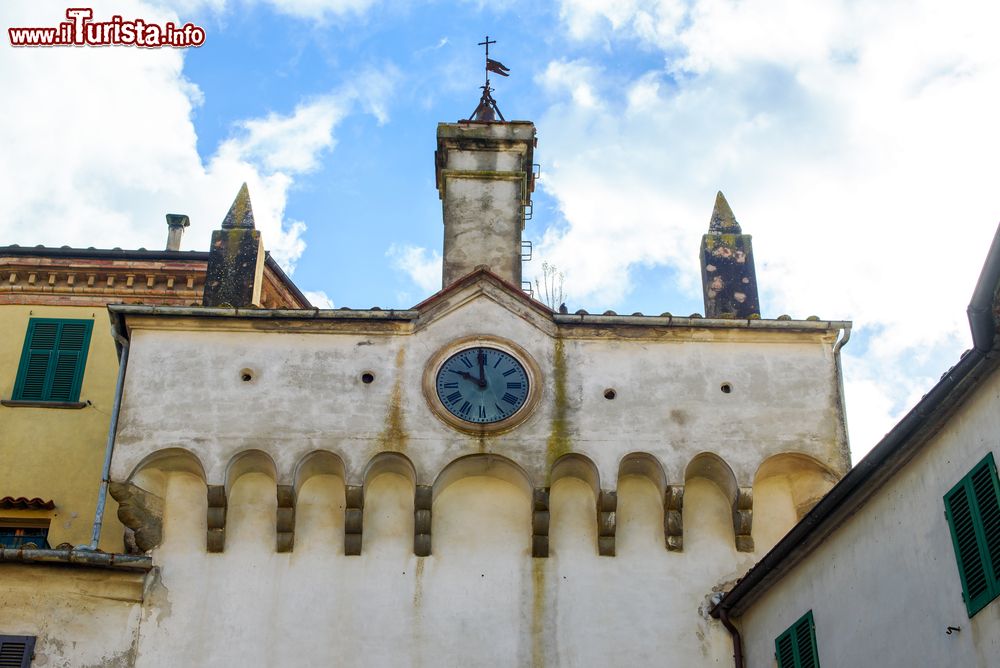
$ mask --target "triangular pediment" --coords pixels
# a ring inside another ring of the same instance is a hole
[[[484,267],[480,268],[464,276],[412,308],[420,313],[414,329],[421,329],[475,303],[485,300],[529,323],[538,329],[550,335],[555,335],[556,325],[552,317],[553,313],[546,305],[532,298],[518,287],[504,280]]]

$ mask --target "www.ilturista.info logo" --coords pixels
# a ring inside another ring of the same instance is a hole
[[[61,22],[56,27],[8,27],[9,40],[13,47],[92,46],[135,46],[149,48],[172,47],[181,48],[201,46],[205,42],[206,34],[204,29],[189,22],[181,26],[168,22],[162,25],[138,19],[126,20],[120,15],[113,15],[109,21],[93,21],[93,10],[89,8],[68,8],[65,13],[69,21]]]

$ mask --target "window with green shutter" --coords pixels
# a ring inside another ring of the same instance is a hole
[[[72,320],[32,318],[29,322],[12,399],[23,401],[77,402],[79,397],[93,324],[93,320]]]
[[[991,452],[945,495],[944,499],[947,519],[950,526],[964,598],[970,618],[1000,594],[1000,484],[993,455]]]
[[[809,611],[778,637],[775,641],[778,668],[819,668],[819,663],[813,616],[811,611]]]

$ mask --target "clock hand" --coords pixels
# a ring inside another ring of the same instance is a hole
[[[454,370],[450,370],[451,372],[459,375],[464,378],[469,380],[475,383],[480,387],[485,387],[486,385],[485,380],[481,380],[465,371]]]
[[[479,368],[479,378],[478,380],[480,387],[487,387],[487,382],[485,376],[484,370],[484,366],[486,361],[486,355],[484,351],[479,351],[477,355]]]

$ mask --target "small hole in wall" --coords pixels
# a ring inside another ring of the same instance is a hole
[[[245,368],[240,371],[240,377],[243,382],[248,382],[252,381],[254,377],[254,373],[251,369]]]
[[[617,395],[616,390],[610,388],[605,390],[603,395],[605,399],[610,400],[614,400]]]
[[[366,384],[370,384],[374,381],[375,377],[373,373],[369,372],[364,372],[361,376],[362,382]]]
[[[728,394],[732,392],[732,386],[731,384],[727,382],[728,383],[723,383],[720,387],[720,389],[723,393]]]

